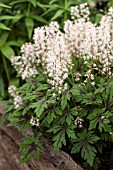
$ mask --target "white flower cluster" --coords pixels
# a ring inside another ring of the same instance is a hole
[[[16,86],[12,85],[8,87],[8,91],[13,98],[14,96],[14,101],[15,109],[17,109],[22,103],[22,99],[20,95],[19,96],[18,92],[15,92],[16,88]]]
[[[30,120],[30,124],[33,126],[39,126],[39,119],[37,119],[32,116]]]
[[[90,79],[92,87],[93,86],[95,85],[94,79],[94,75],[90,72],[93,70],[89,69],[85,72],[87,73],[84,75],[86,79],[85,79],[83,83],[85,86],[85,82],[86,84],[89,78]]]
[[[104,15],[102,18],[99,26],[97,26],[91,22],[87,20],[87,21],[82,19],[84,18],[78,19],[77,18],[74,22],[69,20],[65,22],[64,28],[65,34],[65,38],[69,47],[70,50],[74,56],[79,57],[83,57],[84,60],[90,59],[91,60],[98,60],[99,67],[98,68],[98,69],[101,73],[109,76],[112,75],[111,68],[113,60],[113,8],[110,8],[108,12],[108,14]]]
[[[75,20],[76,19],[80,19],[81,18],[85,20],[89,20],[89,16],[90,14],[89,8],[87,3],[82,3],[82,4],[74,6],[71,7],[71,19]]]
[[[68,77],[68,67],[70,67],[72,62],[70,51],[68,50],[68,46],[65,41],[65,37],[63,33],[59,30],[59,26],[57,22],[51,22],[49,25],[44,27],[38,28],[35,29],[34,39],[36,50],[37,55],[40,55],[41,57],[40,59],[42,64],[45,68],[45,72],[48,76],[48,82],[52,85],[53,89],[57,89],[61,94],[61,91],[67,89],[67,84],[65,84],[63,85],[64,80]]]
[[[34,77],[38,74],[36,66],[37,66],[38,59],[36,55],[35,54],[35,49],[33,44],[29,43],[24,43],[26,44],[22,45],[21,50],[22,55],[20,56],[16,56],[11,58],[11,60],[12,64],[18,73],[19,74],[21,75],[23,80],[32,76],[34,76]]]
[[[79,126],[81,129],[83,126],[83,124],[84,120],[82,118],[78,117],[74,120],[75,125]]]
[[[78,82],[80,79],[81,75],[78,71],[75,76],[75,82]]]
[[[16,90],[16,86],[12,85],[8,87],[8,91],[12,97],[13,95],[14,97],[15,93],[14,91]]]
[[[97,47],[98,47],[96,52],[96,56],[97,56],[99,60],[102,65],[102,73],[105,74],[110,75],[108,76],[112,75],[111,69],[110,65],[111,66],[113,59],[113,20],[112,16],[113,17],[113,12],[111,17],[110,15],[107,15],[103,16],[99,27],[97,27]]]
[[[61,91],[67,89],[67,83],[63,84],[65,79],[68,77],[68,71],[71,66],[72,61],[70,51],[68,50],[68,46],[66,43],[64,33],[63,33],[59,30],[59,26],[57,22],[52,22],[48,25],[50,26],[39,27],[34,30],[34,34],[33,38],[34,40],[34,44],[28,43],[24,44],[21,49],[21,51],[22,55],[13,57],[11,59],[12,64],[20,75],[21,75],[23,80],[32,76],[36,76],[38,73],[38,66],[40,62],[44,70],[44,72],[48,77],[48,81],[52,86],[52,88],[58,90],[59,93],[63,92]]]
[[[35,48],[36,50],[36,55],[39,56],[41,64],[43,65],[41,66],[45,66],[46,65],[47,51],[51,50],[53,47],[53,43],[55,39],[57,32],[61,32],[59,30],[59,26],[57,22],[52,22],[48,25],[50,26],[45,26],[36,28],[34,31],[34,36],[33,36]]]
[[[12,57],[11,61],[17,71],[22,77],[23,80],[32,76],[35,77],[38,73],[38,68],[40,63],[43,68],[44,72],[47,76],[47,81],[51,84],[52,88],[56,90],[60,93],[64,90],[66,90],[68,85],[65,81],[68,76],[69,69],[73,68],[72,67],[72,55],[76,58],[84,58],[84,65],[88,60],[92,60],[93,62],[92,66],[94,66],[93,68],[89,67],[85,74],[86,78],[86,82],[89,78],[93,81],[91,85],[94,85],[94,77],[92,73],[92,69],[97,69],[103,74],[110,76],[112,75],[111,68],[113,61],[113,8],[110,8],[107,15],[103,16],[99,26],[92,23],[89,19],[89,13],[90,15],[89,9],[86,3],[73,7],[72,6],[71,11],[72,19],[75,21],[67,20],[64,25],[64,32],[59,31],[59,26],[57,22],[52,22],[47,26],[39,27],[34,30],[34,37],[33,35],[34,42],[33,44],[29,43],[24,44],[21,49],[22,56]],[[77,72],[75,76],[75,80],[76,82],[80,80],[81,75]],[[94,62],[97,61],[98,65]]]
[[[66,21],[64,26],[65,36],[66,41],[72,54],[74,54],[74,56],[78,57],[83,56],[85,60],[86,59],[92,59],[93,54],[95,54],[95,50],[97,49],[93,48],[97,45],[95,41],[96,35],[96,28],[94,24],[88,21],[86,23],[84,20],[80,19],[75,23],[72,23],[74,22],[69,20],[67,21]]]

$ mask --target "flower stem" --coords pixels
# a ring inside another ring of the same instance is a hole
[[[67,0],[65,0],[65,10],[64,17],[64,21],[68,20],[67,19],[67,10],[66,12],[67,6]]]
[[[31,4],[29,3],[28,3],[27,16],[28,18],[30,14],[30,12]]]
[[[7,78],[8,82],[10,82],[10,75],[9,74],[7,65],[5,57],[2,55],[2,58],[5,71]]]

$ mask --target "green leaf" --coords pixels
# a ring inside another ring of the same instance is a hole
[[[0,20],[13,20],[13,22],[16,22],[21,19],[24,15],[22,14],[16,14],[15,16],[7,15],[2,15],[0,18]]]
[[[43,84],[38,84],[37,92],[38,91],[44,91],[48,89],[50,87],[48,86],[50,85],[46,84],[41,85]]]
[[[67,8],[71,7],[70,6],[75,4],[76,6],[76,1],[70,0],[68,1],[67,2]]]
[[[38,138],[40,137],[40,133],[39,133],[37,138],[36,138],[33,136],[25,136],[23,141],[21,141],[23,142],[19,144],[20,148],[19,150],[21,154],[21,158],[20,163],[23,163],[28,160],[31,160],[34,154],[34,156],[37,160],[38,159],[40,155],[41,151],[43,151],[43,147],[41,142]]]
[[[49,124],[54,120],[52,119],[55,119],[56,118],[55,113],[54,111],[50,112],[49,112],[47,116],[47,120]]]
[[[113,7],[113,0],[110,0],[110,6]]]
[[[68,100],[70,100],[70,96],[69,91],[67,92],[65,92],[62,97],[61,100],[61,107],[63,111],[67,105]]]
[[[45,108],[48,108],[47,101],[48,100],[43,99],[41,100],[37,101],[39,102],[34,103],[33,102],[29,108],[35,108],[35,111],[34,112],[36,113],[37,117],[40,117],[43,112]]]
[[[65,132],[65,130],[63,130],[57,134],[53,139],[53,141],[55,141],[53,144],[56,155],[57,154],[59,150],[62,146],[62,145],[66,145]]]
[[[55,113],[59,115],[62,115],[62,110],[60,108],[56,107],[55,109]]]
[[[81,101],[83,97],[82,96],[80,93],[80,87],[78,85],[74,85],[70,90],[70,94],[71,92],[76,101]]]
[[[0,118],[0,128],[3,124],[3,123],[7,121],[8,119],[8,114],[3,114]],[[4,107],[3,110],[5,111]],[[4,104],[4,106],[5,106],[5,105]]]
[[[82,148],[81,153],[82,158],[84,158],[84,160],[88,160],[87,161],[90,165],[91,167],[93,165],[94,159],[96,155],[96,151],[97,152],[95,148],[87,143],[85,143]]]
[[[31,19],[32,18],[35,20],[45,24],[48,24],[48,20],[47,22],[43,17],[36,15],[31,15]]]
[[[52,132],[54,133],[52,134],[59,133],[57,132],[61,131],[61,129],[62,127],[58,125],[54,125],[54,126],[47,130],[47,132],[51,133]]]
[[[81,157],[85,159],[83,160],[86,160],[90,165],[91,166],[93,165],[94,159],[96,155],[96,151],[97,152],[95,148],[96,147],[94,147],[91,145],[89,144],[94,144],[96,142],[100,139],[98,136],[94,135],[92,131],[87,132],[86,128],[83,132],[77,134],[77,137],[71,151],[71,153],[76,153],[80,152],[81,153]]]
[[[36,5],[44,10],[45,10],[47,9],[43,6],[46,6],[40,3],[41,2],[36,2]]]
[[[0,35],[0,48],[5,44],[9,35],[9,32],[4,32],[4,33]]]
[[[23,0],[25,1],[21,0],[18,0],[11,2],[10,5],[14,5],[20,3],[30,2],[35,8],[36,6],[36,0]]]
[[[15,77],[16,78],[12,78],[9,83],[9,86],[14,85],[17,87],[19,86],[19,80],[20,82],[19,78]]]
[[[88,119],[90,119],[90,125],[89,130],[92,129],[96,128],[96,127],[98,123],[98,127],[100,131],[101,133],[103,129],[105,132],[110,132],[111,130],[110,119],[109,121],[110,117],[111,119],[112,113],[108,111],[106,112],[105,113],[105,108],[100,109],[96,108],[98,109],[94,109],[90,115],[89,113]]]
[[[74,117],[72,116],[70,112],[67,114],[66,121],[68,125],[70,125],[74,119]]]
[[[18,41],[10,40],[12,41],[8,41],[7,44],[9,46],[15,46],[20,47],[21,45]]]
[[[61,9],[57,10],[57,11],[54,16],[53,16],[51,20],[54,20],[61,16],[64,12],[64,10],[62,9]]]
[[[12,7],[4,4],[5,3],[0,3],[0,7],[9,8],[10,8]]]
[[[69,91],[75,96],[81,95],[80,94],[79,90],[77,90],[73,88]]]
[[[59,7],[55,5],[53,6],[54,5],[50,6],[48,5],[47,7],[47,5],[44,7],[50,8],[44,12],[41,16],[45,16],[46,15],[52,11],[57,11],[55,10],[59,9]]]
[[[37,161],[40,157],[40,154],[42,154],[38,151],[40,150],[38,150],[34,152],[34,157]]]
[[[54,3],[54,2],[58,2],[58,0],[51,0],[49,3],[50,5]]]
[[[80,142],[75,144],[74,144],[71,150],[71,152],[72,154],[79,153],[82,146],[83,145],[82,142]]]
[[[99,121],[95,119],[91,121],[90,122],[89,130],[97,128],[96,127],[98,122]]]
[[[49,4],[46,5],[45,3],[44,7],[52,10],[58,9],[62,9],[64,8],[60,5],[56,4],[48,5]]]
[[[98,24],[100,22],[103,15],[101,14],[97,14],[96,16],[95,23]]]
[[[23,125],[21,122],[21,127],[18,129],[22,132],[30,128],[30,125],[28,120],[27,122],[25,121],[24,120]]]
[[[11,57],[15,55],[13,50],[10,46],[6,45],[4,45],[1,49],[2,54],[8,59],[10,60]]]
[[[26,26],[28,32],[28,36],[30,40],[31,38],[34,26],[34,20],[30,18],[26,18],[25,20]]]
[[[16,14],[13,19],[12,22],[15,23],[22,19],[24,16],[24,14],[22,13],[18,13],[20,14]]]
[[[101,123],[99,123],[99,129],[101,133],[102,131],[103,128],[105,132],[111,132],[112,130],[111,125],[109,125],[110,121],[106,119],[106,120]]]
[[[66,131],[69,138],[73,139],[77,139],[76,138],[74,130],[72,130],[68,128]]]
[[[15,16],[8,15],[4,15],[0,17],[0,20],[11,20],[15,18]]]
[[[6,30],[10,31],[11,29],[4,24],[0,22],[0,29]]]

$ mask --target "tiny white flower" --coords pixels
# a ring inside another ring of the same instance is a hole
[[[51,95],[54,97],[57,95],[54,93]]]
[[[94,86],[95,84],[95,82],[91,82],[91,85]]]
[[[40,122],[39,124],[39,119],[37,119],[32,116],[30,120],[30,124],[33,126],[39,126]]]

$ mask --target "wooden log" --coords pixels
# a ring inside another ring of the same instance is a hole
[[[32,161],[27,161],[27,162],[23,164],[19,164],[20,157],[19,153],[19,149],[18,145],[21,141],[23,137],[23,134],[18,131],[19,130],[13,127],[8,127],[4,124],[0,129],[0,170],[83,170],[80,166],[76,164],[68,154],[60,150],[59,154],[57,155],[55,155],[53,148],[53,147],[46,142],[44,142],[44,147],[45,149],[41,156],[39,160],[32,159]]]

